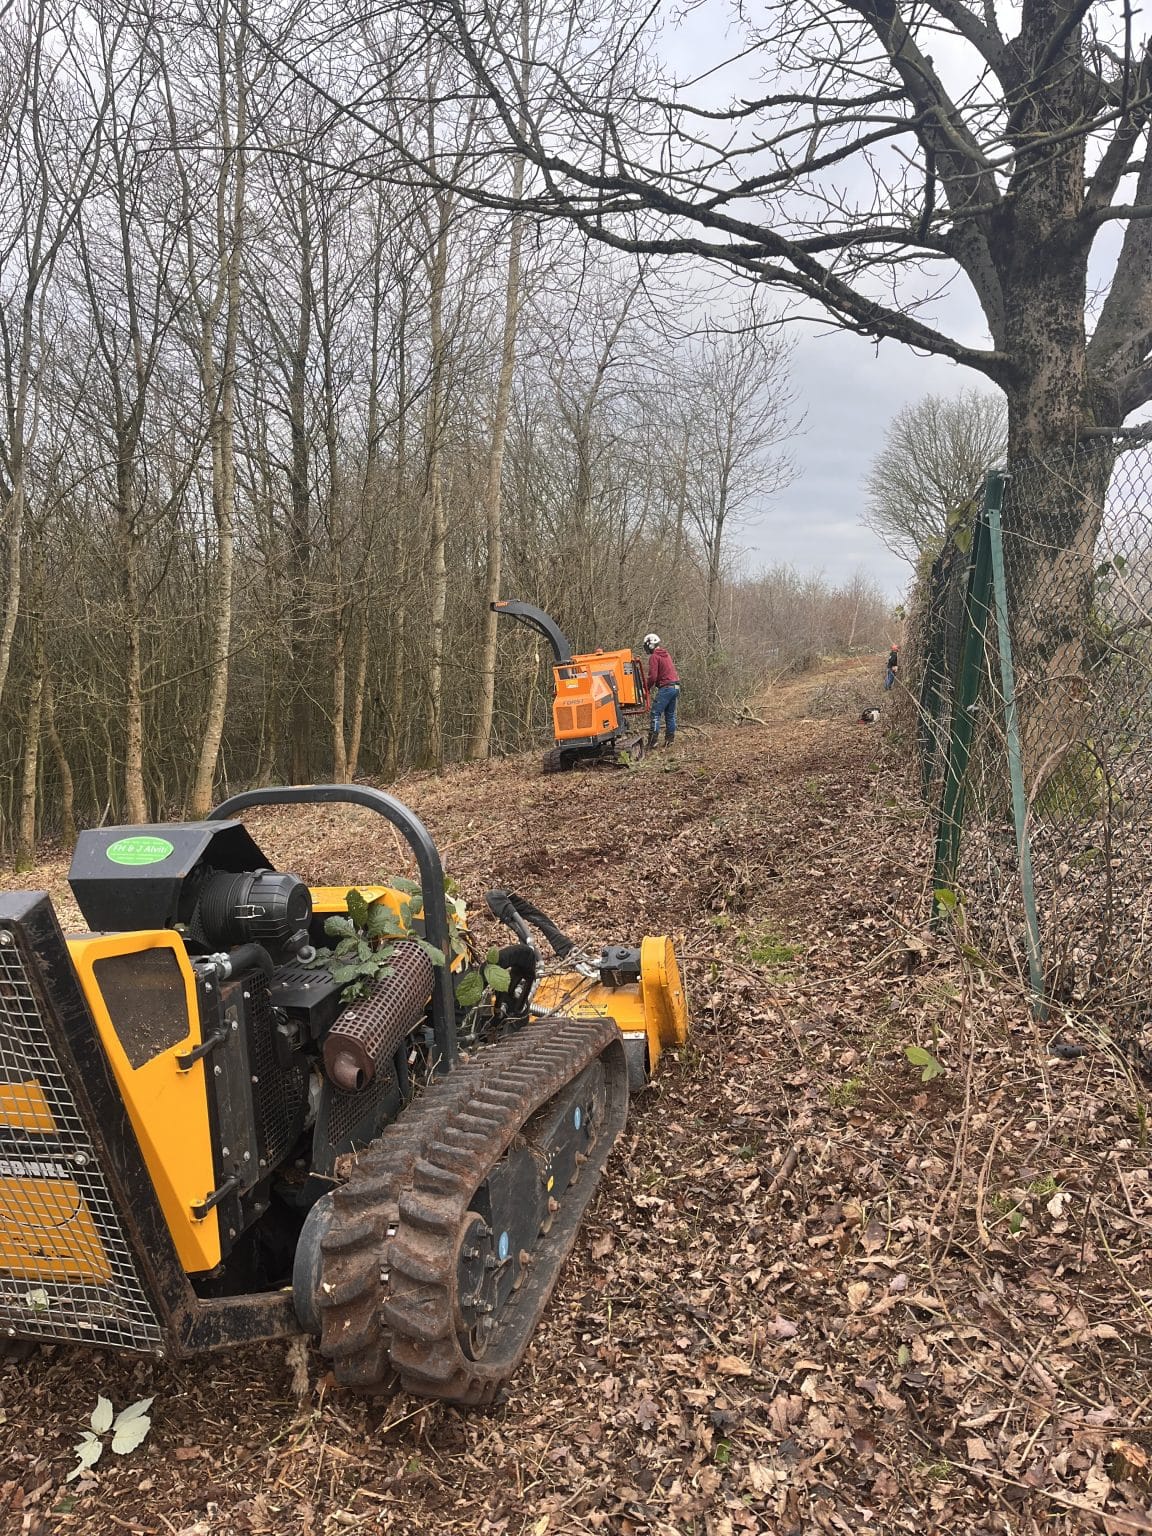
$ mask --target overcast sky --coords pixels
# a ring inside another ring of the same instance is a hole
[[[903,594],[911,574],[909,566],[892,555],[860,521],[866,475],[896,411],[930,393],[949,395],[988,384],[977,374],[935,357],[922,357],[892,341],[878,345],[846,333],[816,335],[809,327],[796,325],[792,374],[799,410],[806,414],[805,424],[789,448],[799,474],[792,485],[736,532],[749,566],[784,562],[806,571],[820,570],[837,583],[859,568],[875,579],[894,600]]]

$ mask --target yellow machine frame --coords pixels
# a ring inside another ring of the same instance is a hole
[[[190,1274],[210,1270],[221,1261],[221,1246],[217,1211],[211,1210],[198,1219],[192,1211],[213,1188],[214,1177],[204,1060],[182,1070],[176,1060],[202,1043],[195,979],[181,935],[170,929],[67,938],[69,951],[136,1136],[182,1265]],[[184,983],[188,1028],[185,1037],[137,1068],[133,1068],[118,1035],[93,967],[102,959],[153,950],[169,949],[175,956]]]
[[[533,998],[533,1011],[576,1017],[609,1016],[617,1023],[626,1045],[644,1042],[647,1054],[647,1075],[654,1075],[664,1049],[678,1047],[687,1040],[688,1026],[687,1002],[672,941],[666,936],[649,936],[641,942],[641,981],[613,987],[573,972],[544,977],[538,982]]]

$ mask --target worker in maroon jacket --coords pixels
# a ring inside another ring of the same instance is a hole
[[[678,675],[669,653],[656,633],[649,633],[644,637],[643,646],[649,657],[648,672],[648,687],[651,703],[651,720],[647,745],[650,750],[658,744],[661,718],[665,721],[666,743],[671,746],[676,734],[676,709],[680,691]]]

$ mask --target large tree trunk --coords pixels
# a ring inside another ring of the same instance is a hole
[[[1119,424],[1119,418],[1090,378],[1085,316],[1091,225],[1084,221],[1085,149],[1083,138],[1065,132],[1082,107],[1082,26],[1070,26],[1065,0],[1025,0],[1011,134],[1017,155],[1013,198],[999,213],[993,236],[1004,300],[1000,348],[1016,365],[1008,382],[1008,492],[1004,514],[1005,550],[1027,784],[1035,794],[1086,734],[1091,706],[1086,650],[1093,600],[1095,554],[1115,452],[1092,434]],[[1042,66],[1043,89],[1027,84]]]
[[[1115,456],[1113,442],[1105,437],[1079,442],[1072,436],[1043,443],[1032,433],[1027,440],[1028,452],[1010,451],[1004,522],[1004,551],[1026,784],[1033,797],[1041,792],[1069,757],[1085,746],[1092,732],[1094,686],[1089,648],[1093,629],[1098,540]]]

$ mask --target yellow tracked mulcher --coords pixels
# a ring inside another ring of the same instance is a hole
[[[628,1092],[644,1085],[664,1049],[685,1039],[688,1015],[671,942],[659,937],[584,958],[543,913],[515,893],[491,892],[487,901],[517,942],[482,954],[470,936],[462,904],[447,895],[439,856],[423,824],[398,800],[367,787],[320,786],[251,791],[225,802],[206,822],[94,829],[80,835],[69,880],[90,932],[64,936],[45,893],[0,895],[0,1339],[54,1340],[177,1357],[301,1333],[313,1335],[340,1383],[370,1391],[395,1387],[468,1405],[490,1401],[522,1359],[626,1115]],[[343,802],[370,807],[398,829],[413,850],[421,879],[366,888],[315,887],[273,869],[238,816],[249,807]],[[543,975],[531,928],[547,937],[557,958]]]

